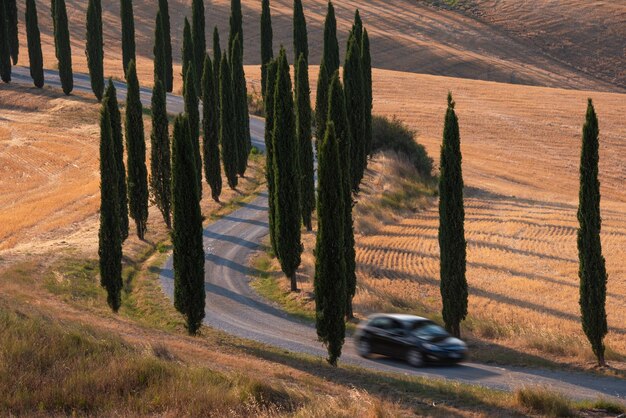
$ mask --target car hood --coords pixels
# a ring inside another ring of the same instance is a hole
[[[453,337],[448,337],[443,340],[436,343],[438,346],[443,347],[466,347],[466,344],[461,340],[457,338]]]

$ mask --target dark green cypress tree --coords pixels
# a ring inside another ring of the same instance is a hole
[[[159,9],[156,16],[154,40],[153,54],[154,56],[154,67],[153,71],[154,75],[154,84],[159,80],[164,84],[164,89],[166,88],[165,83],[166,85],[167,72],[166,68],[165,45],[165,39],[163,31],[163,20]]]
[[[146,152],[143,121],[142,117],[143,109],[140,99],[140,90],[136,72],[135,60],[131,60],[126,75],[128,90],[127,95],[125,119],[125,133],[127,154],[128,178],[128,196],[130,217],[134,219],[138,238],[143,240],[146,233],[148,213],[148,184],[146,162]]]
[[[282,47],[277,62],[277,72],[275,92],[273,138],[274,194],[275,215],[274,222],[278,258],[283,272],[290,280],[292,292],[297,290],[296,271],[300,264],[302,251],[301,234],[300,171],[299,163],[298,142],[294,140],[296,130],[292,87],[286,53]]]
[[[313,153],[312,137],[310,93],[307,64],[304,53],[301,53],[296,68],[295,110],[297,130],[296,130],[299,149],[301,176],[301,191],[302,221],[308,231],[312,231],[312,214],[315,208],[314,158]]]
[[[56,54],[58,61],[59,76],[61,81],[63,91],[65,95],[69,95],[73,89],[73,81],[72,62],[70,40],[70,36],[68,26],[67,12],[66,11],[65,0],[55,0],[55,11],[54,9],[56,26],[55,37],[57,47],[56,50]]]
[[[275,210],[274,206],[275,198],[274,172],[273,165],[273,142],[274,120],[274,110],[277,66],[277,61],[274,59],[267,64],[267,72],[268,82],[266,88],[264,104],[265,110],[265,130],[266,166],[265,170],[268,190],[268,212],[269,226],[270,242],[273,252],[277,255],[277,248],[275,238]]]
[[[179,115],[174,122],[174,131],[172,147],[172,178],[173,224],[172,240],[173,246],[174,288],[174,306],[185,317],[187,329],[190,335],[195,335],[201,326],[205,313],[204,262],[203,235],[202,218],[196,179],[196,170],[188,122],[186,117]]]
[[[233,47],[234,41],[237,35],[239,35],[239,52],[242,57],[243,62],[243,42],[244,38],[243,33],[243,20],[242,15],[241,0],[231,0],[230,32],[229,33],[229,49],[228,51],[229,57],[232,57],[233,51]]]
[[[116,313],[121,305],[121,292],[123,284],[122,277],[122,242],[120,228],[119,203],[117,199],[118,193],[117,187],[119,174],[117,168],[108,107],[106,103],[103,103],[100,115],[100,125],[101,131],[100,150],[101,200],[100,212],[99,245],[100,284],[107,290],[107,303]]]
[[[135,31],[134,22],[134,17],[132,0],[121,0],[120,7],[122,31],[122,43],[123,67],[125,72],[128,70],[130,61],[136,61]]]
[[[166,93],[161,79],[156,79],[153,87],[151,104],[152,116],[151,145],[151,172],[149,180],[152,202],[157,206],[161,213],[168,229],[171,229],[171,159],[166,102]]]
[[[40,88],[44,86],[44,82],[43,59],[42,52],[36,5],[35,0],[26,0],[26,12],[25,16],[28,48],[30,67],[30,73],[36,87]]]
[[[308,61],[309,57],[307,28],[301,0],[294,0],[293,17],[293,31],[294,53],[295,63],[299,60],[300,55],[304,55],[304,59],[307,64],[307,72],[308,70]]]
[[[273,35],[271,19],[270,2],[269,0],[262,0],[261,27],[261,84],[262,94],[264,95],[266,90],[267,80],[266,68],[268,63],[273,59]]]
[[[221,192],[222,185],[219,144],[219,111],[216,102],[216,87],[214,83],[213,66],[209,54],[205,54],[204,68],[202,81],[203,107],[203,129],[204,135],[203,150],[205,177],[211,189],[211,197],[218,203]]]
[[[318,199],[317,203],[318,223],[318,229],[315,252],[316,257],[314,282],[316,309],[316,328],[319,339],[327,346],[328,354],[328,362],[335,367],[340,356],[345,337],[345,296],[346,292],[343,225],[343,218],[336,213],[344,212],[342,182],[336,180],[341,172],[339,147],[332,122],[328,122],[325,136],[319,145],[318,186]]]
[[[194,153],[196,172],[196,179],[198,183],[198,191],[201,198],[202,194],[202,164],[199,140],[199,126],[200,122],[199,107],[199,101],[195,86],[195,69],[193,65],[189,65],[187,71],[183,88],[185,111],[189,124],[192,147]]]
[[[165,77],[163,80],[167,92],[173,92],[173,68],[172,55],[171,34],[171,30],[168,0],[158,0],[158,12],[160,13],[163,33],[164,41],[165,72]]]
[[[233,44],[233,53],[231,57],[232,86],[234,105],[234,113],[233,126],[235,138],[237,145],[237,172],[242,178],[245,174],[248,160],[249,150],[246,128],[247,108],[247,95],[245,87],[245,75],[243,72],[243,64],[241,61],[241,56],[238,52],[239,36],[236,35]]]
[[[3,0],[5,4],[6,10],[6,22],[8,26],[9,46],[11,57],[14,66],[18,63],[19,50],[18,27],[18,14],[16,0]]]
[[[329,85],[331,78],[335,71],[339,69],[339,50],[336,32],[336,19],[332,2],[329,2],[324,31],[324,41],[323,54],[319,72],[317,88],[316,103],[316,144],[319,139],[323,138],[326,124],[326,116],[328,113],[328,95]]]
[[[219,109],[220,103],[219,89],[220,81],[220,68],[222,56],[220,43],[219,30],[215,25],[213,35],[213,68],[214,82],[216,93],[216,103]]]
[[[4,83],[9,83],[11,80],[11,61],[9,41],[8,25],[4,24],[7,20],[6,15],[6,8],[3,0],[0,4],[0,22],[3,23],[0,27],[0,77]]]
[[[371,153],[372,133],[372,114],[373,100],[372,77],[372,67],[370,49],[370,44],[367,29],[363,30],[361,53],[362,57],[361,59],[362,63],[363,77],[365,89],[365,105],[364,103],[365,114],[364,133],[365,161],[364,168],[367,168],[367,157]]]
[[[591,98],[588,103],[585,123],[583,127],[582,146],[580,164],[580,183],[578,216],[579,226],[577,237],[579,259],[580,299],[582,326],[600,366],[605,366],[605,348],[603,340],[608,331],[605,305],[606,299],[607,274],[601,244],[600,184],[598,179],[599,147],[599,130],[598,121]]]
[[[364,139],[365,135],[364,131],[365,121],[365,89],[363,79],[363,73],[361,65],[361,55],[359,43],[355,31],[352,31],[349,37],[346,59],[344,66],[344,77],[346,101],[346,106],[351,110],[348,113],[349,123],[352,136],[350,149],[351,187],[352,191],[358,191],[364,170],[365,150]]]
[[[204,58],[206,51],[205,17],[204,0],[192,0],[192,35],[194,51],[195,78],[199,93],[201,91],[201,83],[203,68]]]
[[[352,209],[353,204],[351,190],[351,163],[350,159],[351,151],[351,134],[345,100],[345,95],[339,77],[339,71],[336,70],[331,80],[329,93],[328,120],[333,123],[339,146],[339,154],[341,163],[340,178],[342,185],[343,199],[344,251],[346,294],[345,313],[348,318],[352,318],[352,300],[356,291],[356,269]]]
[[[363,26],[359,11],[357,8],[355,11],[355,17],[354,22],[352,28],[352,34],[353,32],[359,45],[360,46],[362,42],[363,30]]]
[[[195,65],[193,40],[191,32],[191,28],[189,22],[187,18],[184,19],[183,41],[182,52],[181,51],[182,61],[182,69],[183,87],[185,84],[185,79],[187,75],[189,68],[194,68],[195,73]]]
[[[86,50],[85,50],[90,77],[91,87],[98,101],[102,99],[104,88],[104,74],[103,61],[104,55],[103,46],[102,23],[102,10],[100,0],[89,0],[88,4],[86,22]]]
[[[455,337],[460,337],[460,322],[467,316],[468,289],[465,275],[466,271],[466,242],[464,234],[464,218],[462,162],[458,121],[454,108],[455,104],[452,99],[452,95],[448,93],[448,106],[446,114],[441,152],[439,186],[439,214],[440,218],[439,233],[440,259],[440,281],[443,309],[442,313],[446,328]]]
[[[226,55],[222,55],[220,70],[220,83],[219,87],[220,95],[220,125],[219,136],[222,153],[222,158],[225,174],[228,184],[231,189],[236,189],[238,181],[237,172],[237,159],[238,155],[237,148],[237,143],[233,124],[235,111],[234,110],[233,94],[231,83],[231,74],[230,67],[227,60]]]
[[[124,160],[124,143],[121,116],[117,99],[115,86],[110,78],[105,92],[104,101],[108,105],[111,124],[111,128],[114,147],[117,171],[119,175],[118,178],[118,197],[120,216],[120,227],[122,242],[127,239],[129,232],[128,201],[126,178],[126,172]]]

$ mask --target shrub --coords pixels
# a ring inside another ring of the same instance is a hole
[[[531,412],[553,417],[569,417],[574,415],[569,400],[561,394],[553,392],[547,389],[541,388],[523,388],[516,391],[516,398],[520,406],[529,409]]]
[[[371,154],[381,151],[391,150],[399,154],[406,156],[421,176],[428,178],[432,177],[433,165],[433,160],[428,155],[423,145],[417,143],[415,139],[416,132],[410,128],[403,122],[395,117],[391,118],[378,115],[374,115],[372,123],[372,139]]]

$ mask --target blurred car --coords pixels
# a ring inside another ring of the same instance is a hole
[[[465,359],[467,355],[467,345],[461,340],[451,336],[446,330],[429,319],[417,316],[398,314],[374,314],[359,325],[354,336],[355,345],[359,355],[367,358],[373,354],[377,354],[405,360],[412,366],[419,367],[426,362],[434,362],[457,363]]]

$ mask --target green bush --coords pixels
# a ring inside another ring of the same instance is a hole
[[[379,151],[383,151],[390,150],[405,156],[416,169],[420,175],[428,179],[432,177],[433,165],[433,160],[428,155],[423,145],[417,143],[415,139],[416,132],[410,128],[403,122],[395,117],[390,118],[374,114],[372,122],[372,143],[370,153],[373,154]]]

